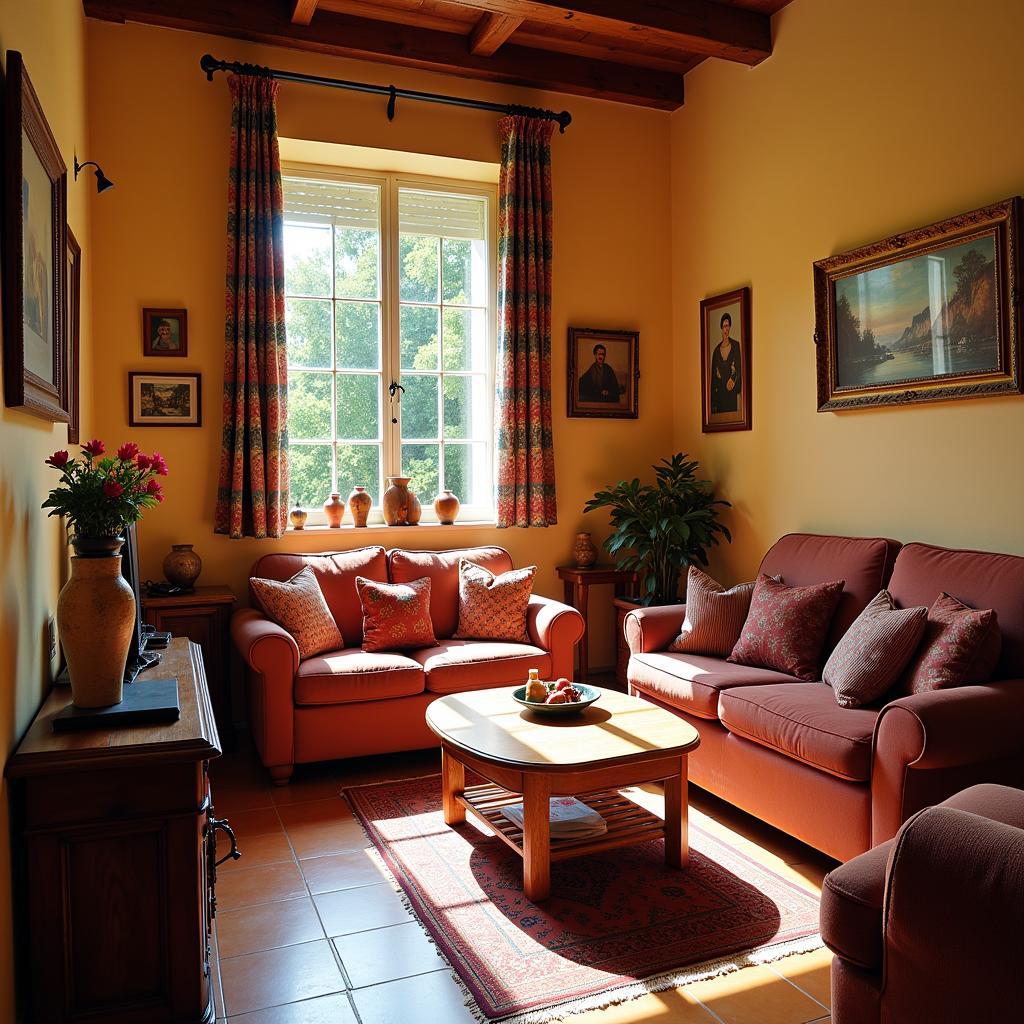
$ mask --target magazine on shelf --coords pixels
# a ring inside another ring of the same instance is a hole
[[[550,835],[552,839],[579,838],[601,835],[607,832],[607,822],[599,813],[574,797],[552,797],[550,801]],[[523,804],[519,802],[502,808],[502,814],[522,830],[524,819]]]

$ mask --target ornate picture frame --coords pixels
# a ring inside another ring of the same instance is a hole
[[[128,373],[128,395],[129,425],[135,427],[151,426],[166,427],[202,427],[201,394],[201,373],[153,373],[133,371]]]
[[[1020,240],[1022,200],[1015,197],[814,263],[818,412],[1022,393],[1024,386],[1021,364],[1020,312],[1021,294]]]
[[[702,433],[752,430],[751,355],[751,288],[743,288],[704,299],[700,304],[701,330],[701,383]]]
[[[149,357],[186,357],[188,353],[187,310],[171,308],[148,308],[143,308],[143,355]]]
[[[568,334],[567,416],[581,418],[637,418],[639,383],[639,331],[611,330],[569,327]]]

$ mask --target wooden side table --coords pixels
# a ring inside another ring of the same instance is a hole
[[[636,584],[636,573],[630,570],[619,569],[611,565],[595,565],[590,567],[563,566],[557,567],[557,574],[564,584],[564,601],[579,610],[588,626],[588,593],[590,586],[605,584],[614,585],[614,596],[621,599],[633,595]],[[586,629],[579,648],[579,682],[587,683],[589,672],[588,631]]]
[[[233,745],[234,733],[231,709],[231,650],[229,626],[232,609],[237,598],[228,586],[198,586],[192,593],[169,596],[145,596],[142,600],[143,618],[158,630],[189,638],[201,648],[211,698],[219,732],[227,750]]]

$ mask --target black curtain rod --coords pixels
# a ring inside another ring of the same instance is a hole
[[[213,81],[213,74],[218,71],[264,76],[281,81],[288,81],[370,93],[388,97],[387,115],[389,120],[394,119],[396,99],[401,98],[491,111],[502,114],[527,116],[557,122],[561,134],[572,121],[572,115],[567,111],[556,112],[551,110],[519,105],[508,105],[426,92],[317,76],[281,70],[250,64],[218,60],[208,53],[200,59],[200,66],[209,81]]]

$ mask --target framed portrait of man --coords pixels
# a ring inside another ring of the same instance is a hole
[[[751,430],[751,301],[749,288],[742,289],[709,298],[701,302],[701,348],[702,432]]]
[[[186,357],[188,353],[187,334],[187,309],[144,308],[143,313],[143,352],[145,356],[157,356]]]
[[[638,357],[639,333],[634,331],[589,329],[569,327],[568,351],[568,416],[573,417],[610,418],[636,418],[638,414],[639,361]]]

